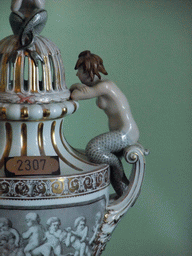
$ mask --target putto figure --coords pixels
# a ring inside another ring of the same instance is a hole
[[[118,196],[121,196],[127,187],[129,182],[124,173],[123,166],[120,159],[123,149],[138,142],[139,136],[139,131],[131,113],[129,104],[125,96],[117,86],[111,81],[101,77],[100,73],[106,75],[108,74],[104,67],[102,59],[89,51],[82,51],[79,55],[75,68],[77,70],[77,75],[81,82],[72,85],[70,89],[71,93],[71,99],[76,100],[81,100],[90,99],[96,97],[97,99],[97,106],[106,112],[108,119],[109,132],[100,135],[92,139],[88,144],[86,148],[86,154],[90,161],[100,164],[109,164],[111,171],[111,183]]]
[[[70,228],[70,227],[66,229],[67,233],[65,240],[65,243],[67,247],[68,247],[72,246],[75,250],[75,252],[74,256],[82,256],[86,255],[87,256],[91,256],[91,254],[88,245],[88,226],[86,226],[86,218],[82,216],[76,219],[74,223],[75,231]]]
[[[14,236],[14,242],[15,246],[19,246],[20,237],[19,234],[16,229],[12,228],[12,223],[9,219],[5,218],[1,217],[3,218],[0,218],[0,235],[5,234],[3,235],[8,235],[10,238],[10,235]]]
[[[52,255],[52,250],[55,256],[61,256],[61,248],[62,232],[60,228],[61,222],[59,218],[57,217],[52,217],[48,219],[46,224],[47,226],[47,230],[45,234],[45,243],[38,247],[33,251],[33,255],[40,255],[47,256]]]
[[[26,256],[31,256],[34,249],[43,243],[44,239],[45,233],[44,227],[40,224],[40,219],[38,214],[33,212],[31,212],[26,215],[26,222],[28,227],[29,227],[27,231],[22,234],[23,239],[28,239],[28,243],[24,249],[24,252]]]

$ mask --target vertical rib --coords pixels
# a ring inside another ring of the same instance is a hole
[[[4,164],[4,159],[9,156],[10,150],[11,150],[12,140],[12,128],[10,123],[6,123],[5,125],[6,131],[6,143],[4,151],[2,157],[0,161],[0,168],[2,168]]]
[[[58,148],[56,143],[55,132],[56,121],[55,120],[52,124],[51,129],[51,139],[53,147],[55,151],[61,160],[66,164],[72,168],[78,171],[82,171],[83,170],[75,166],[66,159],[64,157],[60,152]]]
[[[38,143],[39,151],[41,156],[45,156],[44,146],[43,139],[43,130],[44,124],[43,123],[39,123],[38,128],[38,136],[37,134],[38,138]]]
[[[21,156],[27,156],[27,126],[24,122],[21,126]]]

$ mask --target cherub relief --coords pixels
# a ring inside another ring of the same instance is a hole
[[[38,214],[34,212],[31,212],[26,215],[26,222],[28,227],[29,227],[27,231],[22,234],[23,239],[27,239],[28,241],[27,245],[25,246],[24,251],[26,256],[31,256],[34,249],[41,245],[44,240],[45,235],[45,231],[44,227],[40,224],[40,219]]]

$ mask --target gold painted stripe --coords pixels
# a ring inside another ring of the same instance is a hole
[[[43,65],[44,73],[43,71],[44,76],[43,81],[46,81],[46,91],[51,91],[52,89],[51,76],[50,69],[50,65],[48,59],[47,55],[46,57],[45,55],[44,60],[45,64]]]
[[[76,113],[77,107],[77,106],[76,102],[72,101],[71,101],[74,107],[74,112],[73,110],[72,115],[75,111]]]
[[[6,144],[4,152],[0,161],[0,168],[2,168],[4,164],[4,159],[9,156],[10,150],[11,150],[12,140],[12,128],[10,123],[6,123],[5,125],[6,131]]]
[[[57,54],[54,59],[55,63],[55,70],[56,78],[57,90],[62,90],[61,83],[61,75],[60,68],[58,60],[58,54]]]
[[[85,160],[81,158],[69,151],[69,149],[66,145],[63,139],[62,130],[63,121],[62,119],[60,126],[60,138],[63,145],[67,152],[72,156],[78,160],[84,163],[94,166],[98,166],[98,165]]]
[[[43,109],[43,118],[48,118],[50,116],[50,112],[51,113],[49,109]]]
[[[38,138],[38,145],[40,153],[41,156],[45,156],[44,146],[43,139],[43,128],[44,124],[43,123],[39,123],[38,128],[38,136],[37,134]]]
[[[56,121],[54,121],[51,126],[51,139],[53,147],[55,151],[61,160],[66,164],[72,168],[78,171],[83,171],[83,170],[77,167],[72,164],[66,159],[64,157],[60,152],[58,148],[56,143],[55,132]]]
[[[38,88],[36,87],[40,84],[39,83],[37,79],[37,67],[35,65],[34,61],[29,58],[28,57],[29,67],[29,91],[33,93],[34,93],[38,92]]]
[[[27,125],[24,123],[22,123],[21,128],[21,156],[27,156]]]
[[[15,66],[16,64],[15,71],[15,91],[16,93],[21,92],[21,88],[23,88],[23,77],[21,77],[21,72],[20,68],[22,65],[23,59],[21,55],[20,54],[17,58],[16,62]]]
[[[25,55],[23,51],[19,52],[18,53],[18,57],[17,55],[16,61],[13,66],[12,68],[13,78],[13,90],[15,93],[22,92],[24,88],[24,75],[23,77],[24,71],[24,67]]]
[[[68,108],[64,107],[63,106],[62,111],[61,117],[62,117],[67,114],[67,109]]]
[[[7,109],[4,107],[0,107],[0,118],[5,119],[6,119],[6,113]]]
[[[1,68],[1,75],[0,86],[1,84],[0,88],[0,92],[5,92],[6,86],[9,78],[8,77],[8,66],[9,64],[7,62],[9,56],[8,54],[4,54],[2,61]]]
[[[22,106],[21,111],[20,117],[23,119],[28,119],[29,115],[29,112],[27,107],[23,107]]]

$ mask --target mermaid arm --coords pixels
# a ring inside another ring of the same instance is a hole
[[[74,100],[78,101],[79,100],[89,99],[94,98],[100,96],[101,96],[101,92],[98,87],[98,85],[96,86],[90,87],[85,85],[81,87],[77,87],[79,88],[77,89],[72,90],[71,95],[71,99]]]
[[[70,91],[73,92],[75,89],[80,90],[87,85],[80,83],[76,83],[74,84],[70,87]]]

